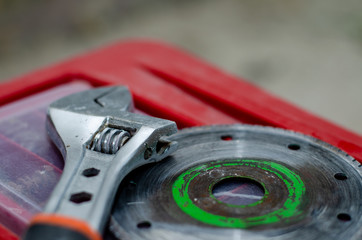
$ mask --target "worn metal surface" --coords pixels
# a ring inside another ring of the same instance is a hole
[[[111,220],[110,229],[117,239],[285,239],[360,239],[362,235],[361,225],[362,221],[362,170],[351,156],[319,140],[293,132],[273,128],[243,125],[230,125],[192,128],[183,130],[168,139],[178,142],[178,150],[161,163],[142,167],[132,172],[122,183],[118,193]],[[234,205],[221,202],[211,193],[214,185],[226,178],[249,178],[261,184],[264,189],[264,195],[262,199],[250,204]]]
[[[163,141],[162,137],[175,133],[177,130],[175,122],[127,112],[133,107],[131,95],[126,87],[108,87],[95,89],[71,95],[55,102],[49,107],[48,122],[48,129],[50,136],[62,153],[65,160],[65,167],[61,179],[48,202],[44,212],[68,216],[85,221],[95,230],[102,232],[108,218],[111,207],[117,187],[123,178],[132,170],[147,163],[159,161],[175,150],[176,144],[168,141]],[[129,132],[130,136],[127,142],[119,145],[112,151],[97,151],[91,147],[93,142],[100,142],[103,148],[107,143],[112,144],[113,140],[106,138],[97,139],[97,134],[107,128],[117,129]],[[159,151],[163,146],[168,151]]]

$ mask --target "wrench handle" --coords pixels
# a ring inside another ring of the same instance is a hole
[[[86,222],[72,218],[55,214],[37,214],[32,220],[28,229],[23,238],[23,240],[87,240],[103,240],[100,234],[92,229]]]

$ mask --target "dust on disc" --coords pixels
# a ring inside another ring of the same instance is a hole
[[[362,239],[362,172],[357,161],[345,153],[319,140],[289,131],[266,127],[242,125],[223,125],[185,129],[169,138],[179,143],[178,150],[171,156],[159,163],[142,167],[132,172],[121,184],[111,218],[110,229],[116,238],[121,239],[298,239]]]

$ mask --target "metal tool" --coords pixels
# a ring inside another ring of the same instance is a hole
[[[49,106],[47,128],[51,138],[61,152],[65,160],[65,167],[61,178],[50,198],[44,212],[34,217],[24,238],[28,240],[39,239],[100,239],[109,215],[117,188],[122,180],[129,172],[142,165],[161,160],[176,150],[177,144],[163,138],[176,132],[177,128],[174,122],[129,112],[133,107],[131,95],[126,87],[107,87],[87,91],[71,95],[55,102]]]
[[[316,240],[362,240],[362,169],[357,161],[342,151],[320,140],[294,132],[275,128],[245,125],[224,125],[220,126],[207,126],[184,129],[168,138],[178,142],[178,149],[163,162],[135,170],[125,178],[120,187],[120,192],[114,206],[110,228],[116,239],[144,240],[149,239],[178,240],[209,240],[232,239],[263,240],[311,239]],[[236,187],[230,188],[232,181],[243,184],[238,186],[247,192],[239,194]],[[218,186],[223,187],[222,198],[214,191]],[[232,202],[225,201],[227,197],[239,197]],[[254,187],[262,191],[247,191]]]

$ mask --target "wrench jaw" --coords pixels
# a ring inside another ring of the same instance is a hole
[[[58,100],[52,103],[49,107],[47,116],[46,127],[50,138],[57,147],[66,161],[64,165],[73,165],[69,159],[73,159],[77,154],[80,155],[83,150],[83,144],[90,144],[85,142],[89,139],[93,139],[90,137],[104,126],[109,125],[109,116],[116,115],[122,115],[126,118],[129,111],[133,110],[134,107],[131,95],[127,87],[122,87],[111,87],[99,88],[74,94]],[[127,129],[133,132],[136,130]]]
[[[95,116],[112,116],[115,114],[119,113],[132,111],[134,107],[131,95],[127,87],[123,86],[121,87],[110,87],[98,88],[94,89],[73,94],[64,98],[58,100],[52,103],[49,108],[50,110],[53,109],[63,110],[69,112],[73,112],[79,114],[88,115],[92,117]]]
[[[84,115],[59,109],[49,108],[48,113],[46,124],[48,135],[52,141],[60,151],[64,159],[69,159],[68,155],[70,151],[77,151],[80,153],[82,150],[82,145],[86,143],[91,136],[103,125],[106,120],[106,117],[101,117]],[[66,161],[65,164],[66,164],[70,161]],[[80,127],[75,127],[78,125]]]
[[[61,179],[52,194],[45,208],[47,214],[77,219],[87,225],[94,232],[102,233],[108,218],[117,189],[120,183],[127,174],[136,168],[148,163],[160,161],[176,150],[177,143],[168,140],[167,136],[176,133],[177,127],[175,123],[171,121],[127,112],[133,107],[131,96],[127,88],[121,87],[107,87],[88,91],[72,95],[54,102],[49,108],[47,126],[50,137],[61,152],[65,160],[65,166]]]

